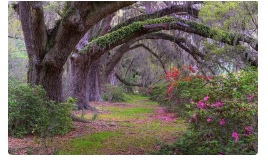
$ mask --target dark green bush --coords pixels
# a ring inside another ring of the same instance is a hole
[[[108,83],[105,87],[105,91],[102,95],[102,99],[105,101],[121,102],[125,102],[129,100],[130,100],[130,96],[125,93],[124,90],[119,87],[113,86],[109,84]]]
[[[189,121],[189,126],[190,132],[173,144],[164,144],[156,154],[256,154],[258,150],[258,73],[256,69],[248,68],[237,73],[221,76],[216,76],[208,82],[203,80],[193,79],[185,81],[179,80],[173,83],[172,91],[168,91],[167,86],[163,98],[157,99],[165,102],[167,106],[174,108],[176,112],[180,112],[179,116],[184,117],[186,121]]]
[[[153,152],[150,154],[157,155],[168,155],[166,154],[173,155],[224,155],[253,155],[257,153],[257,152],[254,148],[252,143],[252,137],[249,136],[247,139],[240,140],[239,144],[238,144],[233,141],[229,141],[226,145],[222,145],[220,141],[213,139],[212,139],[208,141],[202,134],[190,131],[191,132],[185,132],[182,138],[178,139],[172,144],[160,143],[160,148],[157,152]]]
[[[44,89],[38,86],[31,87],[27,85],[15,86],[9,85],[8,112],[8,128],[9,134],[15,137],[22,137],[26,134],[37,134],[43,137],[53,136],[57,134],[64,134],[68,132],[72,126],[72,121],[70,116],[70,112],[71,108],[76,101],[70,98],[65,103],[61,103],[57,104],[53,101],[49,101],[46,97],[46,93]]]

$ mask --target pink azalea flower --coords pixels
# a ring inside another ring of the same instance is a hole
[[[219,100],[217,103],[216,101],[216,106],[221,107],[222,107],[222,104]]]
[[[238,134],[235,132],[233,132],[232,135],[233,138],[235,138],[235,142],[237,143],[239,139]]]
[[[207,94],[204,98],[204,102],[206,102],[208,100],[209,96]]]
[[[247,131],[251,131],[251,130],[250,126],[246,126],[245,128]]]
[[[193,119],[196,119],[196,113],[193,113]]]
[[[253,98],[253,94],[251,94],[248,96],[248,100],[252,100]]]
[[[191,117],[189,120],[189,123],[193,122],[192,121]]]
[[[246,126],[245,128],[246,132],[245,131],[244,136],[246,136],[252,134],[250,126]]]
[[[207,122],[211,122],[212,120],[213,119],[209,118],[208,117]]]
[[[225,124],[225,120],[223,119],[221,119],[220,124],[221,125]]]
[[[198,101],[198,107],[202,109],[204,109],[204,103],[202,101]]]

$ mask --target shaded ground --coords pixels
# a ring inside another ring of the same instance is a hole
[[[107,155],[112,154],[147,154],[157,149],[158,147],[157,143],[163,141],[172,143],[186,128],[186,124],[181,120],[177,120],[174,118],[172,113],[165,113],[164,108],[149,100],[145,97],[138,96],[134,96],[134,100],[124,103],[98,102],[90,103],[99,109],[98,113],[89,111],[85,111],[82,115],[82,111],[73,111],[77,116],[92,120],[92,123],[88,124],[74,122],[74,129],[64,136],[58,136],[51,141],[50,142],[50,146],[56,146],[53,152],[50,148],[49,152],[55,154],[84,154],[91,155],[103,154]],[[30,136],[20,139],[9,137],[9,152],[13,154],[37,154],[45,151],[40,151],[40,143],[38,143],[39,139],[33,136]]]

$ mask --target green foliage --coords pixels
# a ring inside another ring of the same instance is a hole
[[[65,134],[71,129],[72,125],[72,121],[70,115],[70,111],[76,101],[71,98],[68,99],[67,102],[57,104],[53,101],[48,101],[46,97],[46,91],[39,86],[31,87],[27,85],[13,86],[9,84],[9,98],[8,103],[9,107],[8,116],[8,130],[10,135],[17,137],[22,137],[26,134],[31,134],[35,133],[43,137],[53,136],[59,134]]]
[[[223,2],[219,1],[215,2],[211,2],[207,1],[201,9],[199,13],[199,17],[203,23],[212,27],[210,33],[213,37],[212,38],[216,40],[222,40],[229,43],[229,45],[234,45],[238,42],[235,40],[244,40],[246,36],[250,36],[248,43],[254,46],[257,41],[250,38],[257,38],[258,32],[258,2],[231,1]],[[238,47],[236,46],[226,46],[210,40],[209,43],[207,41],[203,42],[204,46],[204,50],[206,54],[206,60],[211,62],[215,64],[219,59],[226,64],[224,66],[234,66],[238,65],[237,61],[237,57],[242,56],[246,53],[249,53],[249,56],[254,56],[251,52],[246,50],[246,46],[242,45]],[[230,33],[221,32],[221,30],[229,31]],[[240,35],[241,32],[247,35]],[[248,62],[243,61],[247,64]]]
[[[17,15],[13,7],[14,7],[15,3],[16,2],[12,3],[12,4],[8,6],[8,35],[14,37],[23,38],[23,34],[21,26],[21,23],[18,16]]]
[[[21,83],[26,83],[26,75],[27,71],[26,67],[27,63],[27,54],[25,50],[25,47],[24,42],[19,39],[13,39],[9,38],[8,41],[8,75],[9,81]]]
[[[209,24],[214,27],[226,30],[230,30],[236,32],[240,32],[241,29],[249,29],[254,28],[254,23],[257,24],[258,18],[258,2],[256,2],[230,1],[224,2],[217,1],[219,2],[205,2],[205,4],[201,9],[199,13],[199,17],[201,18],[203,22]]]
[[[182,138],[181,138],[177,140],[172,144],[163,143],[163,142],[159,144],[161,146],[159,150],[151,153],[151,154],[156,155],[223,155],[221,154],[228,155],[254,155],[258,152],[251,149],[252,147],[251,140],[250,138],[245,139],[240,141],[239,145],[236,143],[232,141],[226,142],[228,143],[223,146],[220,141],[212,139],[208,141],[202,134],[189,131],[191,132],[185,132]],[[246,148],[250,146],[251,146],[250,148]]]
[[[102,99],[105,101],[121,102],[125,102],[129,100],[130,100],[130,96],[125,93],[124,90],[119,87],[113,86],[109,84],[108,84],[104,86],[106,87],[104,94],[103,92],[102,96]]]
[[[163,145],[158,154],[219,154],[256,154],[258,149],[258,90],[258,73],[256,69],[252,68],[248,68],[237,73],[231,74],[224,76],[217,76],[206,85],[204,85],[204,81],[193,80],[187,81],[177,81],[173,87],[172,94],[165,94],[166,98],[156,99],[173,108],[185,118],[185,120],[189,121],[191,132],[185,135],[184,139],[180,139],[172,145]],[[232,135],[237,132],[237,140]],[[208,98],[205,101],[206,94]],[[177,99],[181,99],[178,102]]]

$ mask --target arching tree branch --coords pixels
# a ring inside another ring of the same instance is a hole
[[[110,14],[123,7],[124,7],[132,4],[136,2],[121,1],[123,2],[96,2],[98,1],[91,2],[83,1],[81,2],[79,1],[72,2],[71,7],[67,10],[65,15],[59,24],[55,33],[51,39],[51,46],[49,46],[49,50],[44,60],[43,59],[43,64],[50,63],[56,63],[61,66],[65,63],[68,57],[79,41],[86,33],[92,27],[98,22]]]
[[[188,43],[187,43],[186,39],[172,36],[164,33],[154,33],[150,34],[147,34],[132,40],[121,46],[114,55],[112,59],[108,64],[106,71],[107,74],[109,74],[114,68],[121,59],[125,53],[131,50],[142,47],[148,51],[159,60],[165,72],[165,65],[159,56],[153,52],[153,51],[143,44],[138,44],[131,47],[131,45],[140,40],[147,39],[161,39],[173,42],[177,44],[178,46],[189,54],[195,59],[197,63],[201,65],[205,64],[205,62],[203,62],[204,58],[204,54],[201,53],[197,48],[192,45]],[[200,72],[204,75],[206,74],[202,71]],[[211,72],[214,74],[215,74],[213,71]],[[201,58],[201,62],[200,60],[199,58]]]
[[[174,13],[185,13],[189,15],[191,15],[195,17],[199,17],[198,16],[199,11],[198,10],[191,7],[191,3],[187,2],[186,4],[180,5],[173,5],[171,6],[158,11],[152,12],[154,13],[146,14],[142,15],[131,18],[127,20],[126,21],[119,24],[114,27],[113,27],[111,31],[113,31],[117,30],[134,22],[140,21],[144,21],[148,19],[152,19],[161,17]]]
[[[166,18],[152,19],[142,22],[135,22],[116,31],[109,33],[90,42],[84,49],[78,53],[92,56],[91,57],[91,62],[99,58],[102,54],[123,43],[127,42],[132,39],[136,38],[145,34],[154,32],[162,30],[170,30],[172,29],[184,31],[184,32],[196,34],[204,37],[209,38],[226,43],[230,45],[237,45],[240,40],[247,43],[257,50],[258,43],[255,39],[242,34],[232,33],[227,32],[219,30],[216,30],[210,27],[194,22],[167,17]]]

